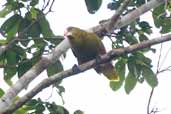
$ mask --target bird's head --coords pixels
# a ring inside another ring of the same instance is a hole
[[[79,28],[73,27],[69,27],[65,30],[64,35],[64,36],[71,40],[72,39],[76,38],[77,36],[78,38],[79,30],[80,32]]]
[[[87,33],[83,30],[76,27],[69,27],[65,30],[64,35],[67,39],[68,38],[71,44],[79,45],[83,45],[81,44],[85,42],[83,40],[86,34]]]

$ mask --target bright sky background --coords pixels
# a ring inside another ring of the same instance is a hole
[[[136,88],[128,96],[125,92],[123,86],[119,91],[115,92],[112,91],[109,86],[109,81],[104,77],[96,74],[95,70],[90,70],[75,76],[71,77],[64,80],[62,84],[65,87],[66,91],[63,95],[64,97],[65,103],[64,105],[71,113],[76,110],[79,109],[85,112],[85,114],[138,114],[146,114],[146,109],[151,89],[146,83],[141,84],[137,84]],[[100,10],[96,14],[92,15],[87,12],[84,0],[56,0],[52,10],[55,12],[48,14],[48,19],[52,28],[53,32],[57,35],[62,35],[64,30],[69,26],[74,26],[79,27],[83,29],[86,29],[98,24],[99,21],[111,17],[114,12],[109,10],[106,8],[107,4],[111,0],[103,0],[103,4]],[[167,114],[171,113],[171,100],[170,98],[171,94],[170,89],[171,85],[170,80],[171,82],[170,72],[159,75],[159,85],[155,90],[154,95],[152,101],[152,107],[157,107],[161,112],[157,114]],[[71,51],[70,49],[67,54],[66,59],[62,60],[65,69],[71,68],[77,62]],[[38,94],[44,99],[48,99],[52,91],[51,86],[50,89],[46,89]],[[62,105],[62,102],[60,98],[56,93],[54,88],[53,94],[49,100],[54,101],[58,104]],[[46,77],[46,73],[44,71],[38,78],[29,85],[29,90],[36,84],[42,80],[42,78]],[[148,56],[153,60],[154,66],[154,71],[156,70],[156,66],[158,58],[158,52],[155,54],[149,53]],[[106,38],[104,42],[107,49],[109,50],[111,49],[109,40]],[[149,13],[141,17],[145,20],[150,20],[150,13]],[[163,53],[167,52],[170,43],[166,43]],[[157,33],[157,29],[151,37],[152,38],[161,36]],[[163,66],[167,66],[170,65],[169,57],[168,55],[168,59]],[[4,83],[1,83],[0,86],[7,87]],[[2,82],[2,77],[0,77],[0,82]],[[160,47],[159,46],[154,47]]]

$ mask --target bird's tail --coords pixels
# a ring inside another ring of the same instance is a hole
[[[116,71],[115,70],[114,66],[110,63],[105,63],[107,64],[103,64],[101,69],[101,73],[103,73],[109,80],[114,81],[119,81],[120,79]]]

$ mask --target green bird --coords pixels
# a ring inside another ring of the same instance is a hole
[[[77,59],[79,65],[83,64],[84,63],[96,58],[100,56],[101,55],[106,54],[106,51],[104,46],[102,42],[98,36],[95,33],[87,32],[79,28],[73,27],[68,27],[65,32],[64,35],[65,36],[68,38],[71,46],[72,51],[74,55]],[[96,71],[96,72],[100,74],[101,73],[105,75],[109,80],[118,81],[119,81],[119,77],[116,72],[114,67],[111,62],[106,62],[108,63],[101,64],[94,68]]]

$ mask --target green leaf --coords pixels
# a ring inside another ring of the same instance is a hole
[[[0,17],[3,18],[7,15],[12,11],[12,6],[10,5],[6,5],[4,9],[0,11]]]
[[[65,88],[63,86],[59,86],[58,84],[57,89],[60,91],[58,93],[60,94],[64,92],[65,92]]]
[[[39,102],[35,99],[33,99],[29,101],[25,104],[28,106],[34,106]]]
[[[144,21],[140,22],[137,24],[141,27],[141,31],[142,31],[148,34],[151,34],[152,32],[151,28],[152,28],[149,24],[148,22]]]
[[[63,67],[60,61],[57,61],[57,62],[48,66],[47,71],[48,76],[51,76],[61,71],[63,71]]]
[[[73,113],[76,114],[84,114],[84,112],[80,110],[77,110]]]
[[[166,18],[162,19],[162,25],[161,23],[162,28],[160,32],[164,34],[165,33],[167,33],[171,31],[171,19],[169,18]]]
[[[159,18],[159,16],[165,12],[165,4],[163,4],[154,9],[152,13],[153,13],[153,16],[154,20],[158,18]]]
[[[19,34],[20,33],[24,31],[22,30],[24,30],[31,25],[31,20],[30,22],[27,18],[23,18],[20,23],[20,25],[18,29]],[[27,47],[27,46],[30,41],[31,40],[24,40],[26,41],[21,41],[21,44],[26,47]],[[25,32],[21,38],[24,39],[28,39],[29,35],[27,32]],[[29,29],[27,31],[31,31]]]
[[[121,77],[120,75],[120,80],[118,82],[114,81],[110,81],[110,86],[113,91],[116,91],[121,88],[122,85],[125,78],[126,77]]]
[[[6,67],[4,69],[4,79],[9,85],[13,85],[12,84],[11,78],[16,74],[17,68],[15,67],[12,68]]]
[[[65,89],[62,85],[61,87],[57,81],[54,85],[57,89],[57,92],[61,98],[61,99],[64,104],[64,101],[62,93],[66,92],[65,91]]]
[[[33,19],[37,19],[37,17],[39,13],[37,9],[33,7],[30,9],[30,11],[32,18]]]
[[[14,15],[5,21],[1,27],[1,28],[5,33],[6,34],[7,34],[8,41],[11,40],[11,36],[12,37],[17,33],[22,17],[19,15],[16,14]]]
[[[2,97],[3,96],[5,92],[0,88],[0,97]]]
[[[129,44],[133,44],[138,43],[138,41],[135,36],[131,33],[125,33],[126,39],[125,39]]]
[[[127,78],[126,76],[125,84],[124,89],[125,87],[125,92],[128,94],[133,90],[136,85],[137,81],[137,80],[135,76],[136,75],[134,75],[130,72],[129,71]]]
[[[148,37],[144,34],[139,33],[139,38],[140,42],[148,40]]]
[[[38,40],[34,40],[35,43],[34,43],[33,47],[37,48],[37,52],[40,51],[40,53],[44,53],[41,51],[44,51],[45,46],[47,46],[48,45],[46,41],[44,40],[42,39],[44,38]]]
[[[124,59],[120,59],[115,65],[115,68],[120,78],[121,79],[117,82],[115,81],[111,81],[110,83],[110,87],[113,88],[111,89],[115,91],[121,88],[122,85],[125,78],[125,63]]]
[[[171,31],[171,19],[167,17],[167,14],[165,9],[165,5],[163,4],[153,10],[153,18],[155,26],[161,29],[161,31],[159,32],[163,33],[167,33]]]
[[[18,66],[17,72],[18,70],[18,76],[19,78],[27,71],[32,67],[32,61],[30,60],[23,60]]]
[[[142,72],[142,76],[143,74],[144,78],[149,85],[153,88],[157,86],[158,84],[158,80],[156,76],[153,71],[149,68],[147,67],[143,67]]]
[[[34,6],[38,4],[39,0],[32,0],[30,3],[31,6]]]
[[[146,29],[151,28],[151,27],[148,22],[144,21],[143,21],[139,23],[139,26],[144,29]]]
[[[114,1],[110,3],[107,5],[107,8],[111,10],[115,10],[119,7],[121,2],[117,1]]]
[[[31,37],[35,37],[35,38],[40,36],[41,32],[41,30],[38,22],[34,22],[34,23],[30,28],[28,31],[27,35]]]
[[[0,39],[0,45],[3,45],[8,43],[8,41],[6,40]]]
[[[17,55],[17,59],[18,59],[22,60],[26,58],[26,52],[22,47],[15,45],[14,47],[13,45],[12,51],[14,51]]]
[[[39,103],[39,104],[36,105],[35,109],[36,109],[35,113],[38,114],[42,114],[43,111],[45,111],[45,106],[44,105]]]
[[[11,65],[16,65],[18,63],[18,59],[17,54],[13,51],[9,50],[6,52],[7,64],[13,66]]]
[[[102,3],[102,0],[85,0],[85,1],[87,8],[88,12],[92,14],[94,14],[100,7]]]
[[[46,106],[50,113],[53,114],[69,114],[68,109],[67,111],[64,107],[54,104],[56,103],[49,104],[51,103],[46,103]]]
[[[45,17],[43,13],[40,13],[40,17],[38,18],[40,18],[39,23],[41,31],[41,33],[42,33],[44,37],[50,37],[54,36],[54,35],[50,27],[50,25],[48,21]]]
[[[136,60],[135,56],[132,56],[128,58],[128,62],[127,66],[128,64],[128,69],[130,73],[134,75],[136,78],[138,74],[137,72],[135,60],[136,62]]]
[[[13,12],[15,10],[17,10],[24,7],[24,4],[20,2],[16,1],[15,1],[10,4],[12,7]]]

